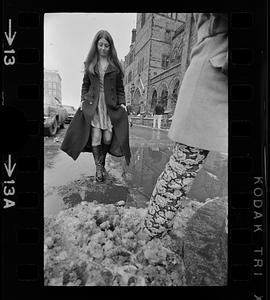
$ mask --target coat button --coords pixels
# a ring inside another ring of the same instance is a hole
[[[92,100],[91,102],[90,100],[89,104],[93,104]]]

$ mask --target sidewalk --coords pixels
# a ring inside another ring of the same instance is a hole
[[[150,129],[163,131],[168,132],[169,131],[169,127],[168,129],[163,128],[157,129],[159,128],[154,128],[150,126],[138,124],[133,124],[133,126],[141,127],[145,128],[149,128]]]

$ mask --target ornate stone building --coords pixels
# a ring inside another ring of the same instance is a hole
[[[132,29],[132,35],[130,49],[129,53],[125,57],[125,62],[124,66],[125,72],[125,88],[127,104],[130,104],[135,112],[148,112],[153,110],[157,100],[161,100],[166,112],[173,112],[176,103],[179,87],[182,81],[183,75],[189,63],[190,50],[195,42],[195,26],[191,13],[137,13],[136,29]]]

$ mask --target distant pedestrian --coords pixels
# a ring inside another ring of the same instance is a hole
[[[168,135],[175,143],[172,154],[164,170],[159,177],[153,190],[148,209],[140,234],[146,238],[159,237],[171,230],[176,213],[182,206],[182,200],[189,191],[198,172],[201,168],[210,150],[228,153],[228,80],[227,76],[228,56],[227,14],[205,13],[194,13],[197,30],[197,42],[192,50],[190,64],[184,76],[179,92],[176,106],[170,130]]]
[[[128,105],[127,107],[128,119],[130,127],[134,126],[133,125],[131,116],[132,110],[132,109],[131,105]]]
[[[162,118],[164,113],[164,109],[160,102],[159,100],[158,102],[154,109],[153,127],[153,128],[157,128],[160,129],[161,127]],[[156,125],[157,122],[157,127]]]
[[[96,168],[96,180],[101,183],[104,179],[105,173],[105,161],[107,152],[115,156],[124,156],[128,165],[130,161],[129,134],[128,116],[125,101],[125,95],[123,83],[123,73],[112,38],[109,32],[101,29],[94,37],[91,47],[85,62],[85,67],[81,93],[81,102],[80,107],[76,113],[66,133],[61,149],[71,156],[74,160],[79,156],[80,152],[92,152],[94,157]]]

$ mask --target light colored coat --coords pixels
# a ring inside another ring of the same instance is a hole
[[[198,148],[213,151],[228,152],[228,81],[227,74],[228,52],[227,19],[223,15],[199,13],[201,14],[194,14],[197,30],[197,41],[191,53],[191,62],[184,76],[179,92],[176,106],[168,137],[174,141]]]

